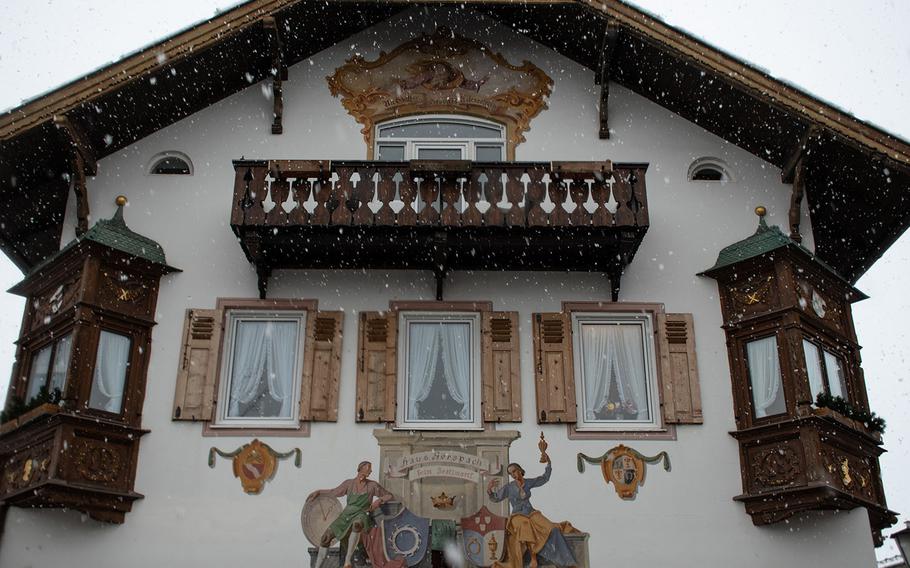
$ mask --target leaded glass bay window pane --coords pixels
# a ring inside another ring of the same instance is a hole
[[[754,413],[756,418],[762,418],[786,412],[786,405],[782,382],[776,337],[772,336],[748,342],[746,346],[750,383]]]
[[[645,361],[643,330],[642,326],[635,324],[603,323],[582,323],[580,327],[581,335],[580,347],[582,351],[580,359],[583,367],[583,390],[585,422],[631,421],[651,422],[647,369]]]
[[[424,160],[460,160],[464,158],[463,148],[458,147],[450,148],[418,147],[417,150],[417,159]]]
[[[477,145],[475,150],[476,154],[475,159],[479,162],[497,162],[503,160],[503,145]]]
[[[89,403],[90,408],[118,414],[121,412],[128,365],[131,342],[129,337],[102,329],[100,334],[96,357]]]
[[[401,145],[395,145],[379,144],[379,155],[378,159],[381,161],[405,161],[405,146]]]
[[[501,128],[486,125],[454,122],[425,120],[417,122],[383,126],[379,127],[379,138],[435,138],[439,139],[462,138],[501,138],[503,133]]]
[[[53,345],[51,344],[41,349],[33,356],[31,366],[28,385],[25,400],[27,402],[37,396],[41,388],[47,384],[48,372]]]
[[[296,321],[277,321],[237,320],[234,334],[229,387],[228,418],[292,418],[294,395],[294,376],[297,351],[299,326]]]
[[[804,354],[813,404],[819,395],[824,392],[824,380],[822,372],[821,363],[819,359],[819,351],[816,345],[804,339],[803,342]]]
[[[848,400],[845,370],[841,359],[828,351],[824,352],[828,386],[832,396],[838,396]]]
[[[472,365],[472,335],[470,322],[429,322],[413,321],[408,324],[407,406],[405,416],[405,421],[473,422]]]
[[[72,335],[66,335],[57,342],[54,355],[54,359],[49,386],[49,392],[53,393],[56,389],[63,393],[68,369],[72,345]]]

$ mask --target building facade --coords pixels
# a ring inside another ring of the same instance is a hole
[[[548,484],[534,490],[533,507],[588,534],[576,548],[579,565],[869,565],[883,529],[894,523],[877,470],[882,441],[869,410],[849,304],[864,297],[851,284],[907,224],[897,213],[870,245],[860,230],[840,227],[839,197],[864,208],[896,203],[898,191],[855,193],[851,184],[876,189],[884,167],[901,187],[910,171],[907,145],[837,112],[620,3],[426,5],[250,2],[134,56],[133,68],[99,70],[100,96],[75,85],[11,112],[2,124],[4,171],[17,171],[32,200],[12,200],[5,227],[34,210],[47,218],[3,235],[6,253],[28,271],[16,291],[29,298],[0,441],[6,514],[0,565],[121,565],[126,554],[135,565],[257,562],[310,563],[306,530],[320,525],[300,512],[309,493],[351,477],[364,459],[401,506],[462,536],[465,520],[485,506],[499,516],[510,512],[486,493],[490,479],[507,482],[505,466],[516,461],[532,476],[543,474],[541,438],[553,467]],[[430,549],[421,565],[442,565],[433,532],[390,545]],[[61,174],[48,177],[18,158],[42,153]],[[831,190],[833,177],[852,180]]]

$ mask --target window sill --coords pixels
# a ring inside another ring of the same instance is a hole
[[[302,422],[296,427],[281,426],[269,427],[260,425],[245,427],[239,427],[235,425],[219,426],[213,425],[209,422],[205,422],[202,434],[205,437],[247,437],[251,436],[270,437],[310,437],[310,422]]]
[[[657,428],[634,430],[610,430],[580,429],[574,424],[567,424],[568,439],[573,440],[666,440],[677,440],[676,429],[674,424],[667,425],[662,428]]]
[[[415,432],[434,431],[457,432],[477,432],[484,431],[483,425],[475,425],[451,425],[445,426],[435,425],[427,426],[405,425],[396,425],[392,426],[392,430],[397,431],[411,431]]]

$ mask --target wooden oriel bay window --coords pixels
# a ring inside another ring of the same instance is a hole
[[[64,507],[82,511],[93,518],[108,522],[122,523],[133,502],[143,496],[133,490],[140,439],[146,433],[141,424],[152,331],[160,276],[177,270],[166,264],[163,249],[155,242],[128,229],[123,219],[124,198],[117,198],[118,209],[113,218],[99,220],[90,230],[34,269],[12,291],[27,298],[15,367],[5,410],[6,420],[0,427],[0,500],[9,505],[25,507]]]
[[[737,431],[730,433],[739,441],[743,492],[734,498],[744,504],[755,525],[776,523],[808,510],[867,508],[875,541],[881,543],[881,530],[896,521],[895,514],[887,509],[879,472],[878,456],[882,453],[880,433],[830,408],[818,408],[819,394],[841,397],[861,412],[869,409],[849,304],[866,297],[808,251],[762,219],[755,234],[722,250],[714,267],[702,273],[718,280],[727,343]]]

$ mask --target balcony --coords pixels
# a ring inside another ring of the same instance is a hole
[[[119,524],[124,522],[125,514],[131,510],[132,503],[144,496],[133,491],[140,437],[147,431],[95,417],[84,416],[52,405],[44,405],[3,426],[0,436],[0,497],[2,504],[20,507],[65,508],[79,510],[96,520]]]
[[[880,436],[851,424],[849,420],[833,412],[818,412],[801,418],[730,432],[739,442],[744,493],[734,498],[744,504],[755,525],[773,524],[810,510],[849,510],[859,507],[867,509],[876,546],[882,543],[882,530],[896,523],[896,514],[887,508],[881,480],[878,459],[882,452]]]
[[[452,161],[373,162],[301,160],[235,160],[235,180],[231,224],[249,261],[257,266],[260,296],[265,297],[269,276],[274,269],[304,268],[317,269],[359,268],[432,270],[437,282],[437,298],[442,300],[444,276],[451,270],[541,270],[606,272],[614,301],[618,299],[622,271],[631,262],[649,226],[645,179],[647,164],[614,164],[610,162],[494,163]]]

